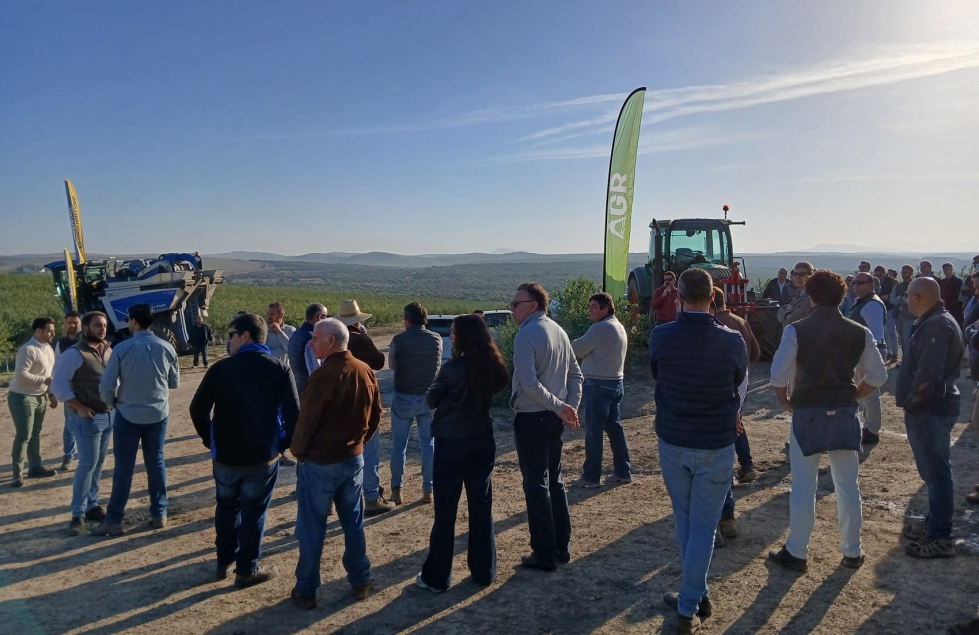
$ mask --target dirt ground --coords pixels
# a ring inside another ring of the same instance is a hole
[[[661,594],[677,588],[680,574],[671,507],[660,472],[653,423],[652,385],[644,364],[630,366],[623,411],[635,477],[632,485],[568,491],[573,525],[572,562],[552,574],[520,569],[519,557],[529,551],[525,507],[508,412],[498,412],[496,429],[499,452],[493,485],[499,567],[496,583],[484,589],[472,582],[465,565],[466,513],[460,510],[453,588],[439,596],[417,588],[413,581],[426,555],[433,508],[421,505],[417,442],[411,442],[404,507],[365,523],[376,593],[365,602],[354,602],[340,562],[344,539],[333,516],[324,550],[318,609],[303,612],[288,601],[296,563],[294,470],[283,470],[268,517],[263,561],[278,567],[278,579],[240,592],[229,581],[214,581],[213,494],[209,455],[194,432],[186,410],[204,372],[186,369],[179,389],[173,392],[166,450],[169,486],[169,526],[159,531],[149,528],[145,472],[140,459],[122,537],[67,536],[72,474],[27,481],[21,490],[10,489],[10,463],[0,464],[0,632],[25,635],[65,633],[214,633],[268,635],[299,633],[641,633],[672,632],[672,612],[661,603]],[[941,633],[949,624],[974,618],[979,592],[975,555],[979,550],[979,517],[963,499],[979,478],[975,433],[965,428],[972,405],[972,382],[962,379],[963,412],[953,434],[952,462],[956,478],[955,532],[959,554],[952,560],[918,561],[902,554],[900,532],[903,519],[924,511],[927,496],[916,472],[901,417],[890,393],[895,371],[884,395],[884,435],[861,466],[866,564],[858,571],[841,568],[831,475],[821,476],[809,572],[800,576],[765,562],[769,549],[781,547],[787,532],[790,477],[781,449],[788,436],[789,421],[768,385],[768,365],[758,363],[752,371],[745,421],[761,479],[735,489],[741,535],[715,554],[709,577],[716,610],[701,632],[712,634],[789,633]],[[47,414],[41,450],[49,467],[61,463],[61,409]],[[566,434],[564,476],[569,482],[579,475],[584,455],[583,434]],[[389,479],[390,418],[382,419],[382,485]],[[0,408],[0,439],[12,440],[14,429],[6,407]],[[102,477],[103,505],[111,489],[113,462],[110,452]],[[380,373],[387,400],[392,389],[390,371]],[[391,335],[377,332],[378,346],[387,347]],[[606,473],[612,461],[606,446]]]

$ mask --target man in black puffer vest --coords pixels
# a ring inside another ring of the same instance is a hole
[[[235,316],[229,334],[232,356],[216,362],[205,375],[190,405],[190,414],[197,432],[212,455],[217,503],[215,518],[217,557],[217,579],[226,579],[232,565],[236,565],[235,587],[244,588],[275,578],[276,567],[259,567],[266,514],[278,476],[279,456],[291,443],[299,411],[299,401],[290,366],[273,357],[265,344],[267,329],[264,319],[254,313]]]
[[[746,379],[748,362],[746,345],[740,333],[722,325],[708,312],[714,293],[712,278],[703,269],[689,269],[679,277],[679,296],[683,304],[676,321],[658,326],[650,333],[649,352],[652,374],[655,380],[656,432],[659,438],[659,454],[664,480],[672,501],[683,570],[679,592],[666,594],[663,601],[677,609],[677,632],[693,633],[711,612],[707,578],[717,528],[733,476],[734,451],[741,400],[739,389]]]
[[[792,479],[789,532],[784,548],[769,553],[769,560],[800,573],[806,571],[809,541],[814,526],[818,468],[822,452],[828,453],[837,502],[844,567],[857,568],[864,562],[860,534],[862,525],[861,498],[858,485],[859,453],[862,449],[860,422],[856,415],[859,402],[887,380],[887,371],[877,347],[877,341],[868,328],[842,316],[839,308],[846,293],[846,284],[840,276],[830,271],[820,269],[806,283],[806,293],[814,305],[807,317],[785,328],[771,367],[771,384],[786,410],[793,414],[789,451]],[[855,381],[857,374],[864,379]]]

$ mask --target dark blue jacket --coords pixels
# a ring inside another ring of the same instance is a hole
[[[963,337],[956,321],[945,308],[942,302],[923,315],[914,323],[895,385],[896,404],[910,413],[928,412],[937,415],[959,415],[961,395],[954,381],[959,377],[964,348]]]
[[[290,337],[288,347],[288,356],[298,394],[301,395],[304,387],[309,375],[306,364],[305,355],[305,350],[308,343],[312,338],[313,328],[308,322],[304,322]]]
[[[681,447],[706,450],[725,448],[733,444],[737,436],[737,414],[741,407],[738,389],[745,378],[748,365],[746,347],[741,334],[722,325],[710,314],[681,312],[676,322],[659,325],[650,333],[649,352],[652,374],[655,379],[656,433],[664,442]]]

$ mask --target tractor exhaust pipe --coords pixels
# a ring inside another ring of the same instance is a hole
[[[662,231],[656,219],[653,219],[651,225],[653,232],[653,238],[654,252],[652,278],[653,278],[653,289],[657,288],[663,284],[664,267],[663,266],[663,240]]]

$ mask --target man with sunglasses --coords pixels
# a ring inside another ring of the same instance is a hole
[[[305,322],[290,336],[288,348],[288,358],[294,377],[298,394],[302,397],[303,389],[311,371],[307,365],[307,352],[315,324],[328,317],[328,310],[322,303],[313,303],[307,306],[305,313]]]
[[[670,271],[666,271],[663,276],[663,284],[655,290],[650,302],[650,309],[653,313],[655,322],[654,326],[675,321],[677,316],[679,301],[676,286],[676,274]]]
[[[101,535],[121,535],[123,516],[131,489],[137,451],[142,444],[148,486],[152,527],[159,529],[167,525],[167,483],[164,449],[169,411],[169,390],[179,387],[179,371],[176,352],[170,343],[156,336],[150,329],[153,323],[152,309],[148,304],[140,303],[129,307],[129,328],[133,336],[117,345],[107,363],[99,384],[100,400],[108,407],[115,408],[113,423],[113,452],[114,458],[113,485],[105,520],[93,533]]]
[[[856,301],[848,315],[850,319],[868,328],[872,334],[883,359],[887,359],[887,349],[884,340],[884,328],[886,308],[883,302],[874,291],[874,279],[869,272],[861,272],[855,277],[852,287],[855,291]],[[862,443],[866,445],[878,443],[882,420],[879,389],[876,389],[859,402],[859,410],[863,420]],[[864,374],[858,366],[855,380],[858,384],[864,379]]]
[[[796,263],[791,274],[793,285],[799,292],[788,305],[781,306],[776,315],[784,327],[789,325],[808,316],[811,308],[811,303],[805,292],[806,284],[809,278],[814,272],[814,268],[811,263],[804,261]]]

